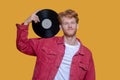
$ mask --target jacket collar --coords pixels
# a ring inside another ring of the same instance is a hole
[[[58,38],[57,39],[57,44],[64,44],[64,37],[63,36]]]
[[[83,52],[84,50],[83,51],[84,47],[81,41],[79,41],[81,40],[77,38],[77,39],[80,43],[80,47],[78,53],[79,54],[84,56],[85,53]],[[64,41],[64,36],[60,37],[59,37],[57,41],[57,44],[61,44],[65,46]]]

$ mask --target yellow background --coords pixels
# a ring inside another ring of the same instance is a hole
[[[39,9],[49,8],[58,11],[56,12],[60,12],[67,9],[73,9],[77,11],[80,19],[79,28],[77,35],[81,40],[83,44],[84,44],[92,51],[94,59],[96,71],[96,80],[120,80],[120,52],[120,4],[119,0],[1,0],[0,3],[0,80],[31,80],[33,73],[36,58],[32,56],[25,55],[20,52],[16,49],[16,28],[15,24],[17,23],[21,23],[29,16],[35,11]],[[29,34],[29,38],[38,37],[33,31],[30,24]],[[61,30],[58,34],[58,35],[62,35]]]

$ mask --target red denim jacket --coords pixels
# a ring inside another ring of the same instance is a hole
[[[18,50],[26,54],[36,56],[36,63],[34,71],[34,74],[32,80],[54,80],[56,74],[60,65],[65,52],[65,48],[64,41],[63,37],[59,37],[45,38],[34,38],[28,39],[28,24],[27,26],[22,24],[17,24],[17,36],[16,45]],[[87,48],[80,42],[81,44],[81,46],[78,52],[73,56],[70,71],[70,80],[95,80],[95,72],[93,60],[92,55],[89,49]]]

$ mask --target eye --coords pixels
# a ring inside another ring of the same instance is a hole
[[[63,23],[63,25],[68,25],[68,23]]]
[[[76,22],[71,22],[71,24],[76,24]]]

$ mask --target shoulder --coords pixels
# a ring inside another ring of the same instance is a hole
[[[56,36],[48,38],[32,38],[30,39],[32,42],[39,43],[37,42],[42,43],[50,43],[57,42],[62,40],[62,37]]]
[[[91,62],[92,57],[92,53],[90,49],[84,45],[81,45],[81,51],[80,51],[82,55],[81,59],[82,57],[82,62],[83,60],[85,64],[89,64],[90,60]]]
[[[90,49],[84,45],[83,44],[83,49],[84,53],[88,54],[89,55],[93,54],[92,53]]]
[[[85,55],[87,57],[91,57],[92,54],[91,50],[87,47],[85,47],[87,46],[83,44],[80,40],[81,39],[78,39],[80,43],[80,50],[81,54]]]
[[[83,45],[82,47],[82,51],[84,55],[84,59],[88,60],[85,62],[89,63],[89,62],[92,58],[92,54],[91,50],[87,47]]]
[[[92,53],[90,49],[83,44],[79,38],[76,39],[80,42],[80,47],[81,53],[87,55],[91,55]]]
[[[53,36],[55,37],[45,38],[41,38],[38,40],[45,41],[51,42],[52,40],[52,42],[55,41],[59,40],[63,37]]]

